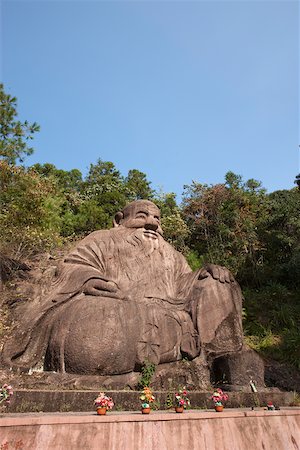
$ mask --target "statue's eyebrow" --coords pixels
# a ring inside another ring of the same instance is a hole
[[[144,215],[149,216],[150,213],[146,210],[138,210],[136,213],[136,215],[141,214],[146,214]],[[156,214],[153,214],[154,218],[158,219],[159,221],[160,219],[160,215],[158,214],[154,215]]]

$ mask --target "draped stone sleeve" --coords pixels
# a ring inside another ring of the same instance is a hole
[[[197,330],[199,337],[199,346],[205,348],[206,352],[216,355],[221,355],[226,351],[227,353],[237,351],[241,349],[243,343],[242,316],[242,293],[238,284],[234,279],[230,282],[222,282],[218,279],[214,279],[208,271],[203,277],[205,269],[201,268],[193,272],[189,267],[184,257],[180,253],[176,259],[176,297],[177,301],[183,300],[184,308],[191,316],[195,330]]]
[[[109,251],[109,231],[96,231],[85,238],[65,259],[59,275],[52,288],[51,300],[57,302],[61,301],[59,296],[72,293],[75,294],[80,292],[84,284],[89,280],[93,278],[103,279],[109,281],[105,276],[105,255],[107,255]]]

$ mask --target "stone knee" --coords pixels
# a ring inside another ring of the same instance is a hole
[[[135,303],[104,297],[86,296],[77,299],[66,306],[53,326],[45,359],[45,369],[65,372],[69,373],[86,374],[111,375],[130,372],[134,369],[138,336],[138,317]]]
[[[240,289],[238,285],[235,281],[229,283],[225,282],[223,283],[209,276],[209,277],[199,280],[196,288],[193,293],[192,306],[192,316],[199,335],[201,347],[208,354],[212,354],[215,356],[222,355],[231,352],[239,351],[242,347],[243,343],[242,316],[242,297]]]

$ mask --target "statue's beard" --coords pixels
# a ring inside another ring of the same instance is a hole
[[[127,242],[136,247],[146,256],[149,256],[160,249],[160,239],[161,239],[160,235],[155,236],[141,228],[138,229],[133,229],[130,233],[127,239]]]

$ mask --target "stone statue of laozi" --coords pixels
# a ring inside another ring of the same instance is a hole
[[[185,358],[192,360],[198,356],[215,359],[241,351],[243,344],[242,317],[242,298],[240,287],[226,268],[209,264],[193,273],[182,255],[163,239],[160,223],[160,209],[150,201],[139,200],[131,203],[115,216],[113,229],[96,231],[85,237],[66,258],[48,296],[41,301],[38,307],[29,307],[18,328],[18,333],[4,345],[2,359],[7,367],[31,368],[43,362],[44,370],[77,374],[118,375],[138,370],[146,360],[155,364],[170,363]]]

